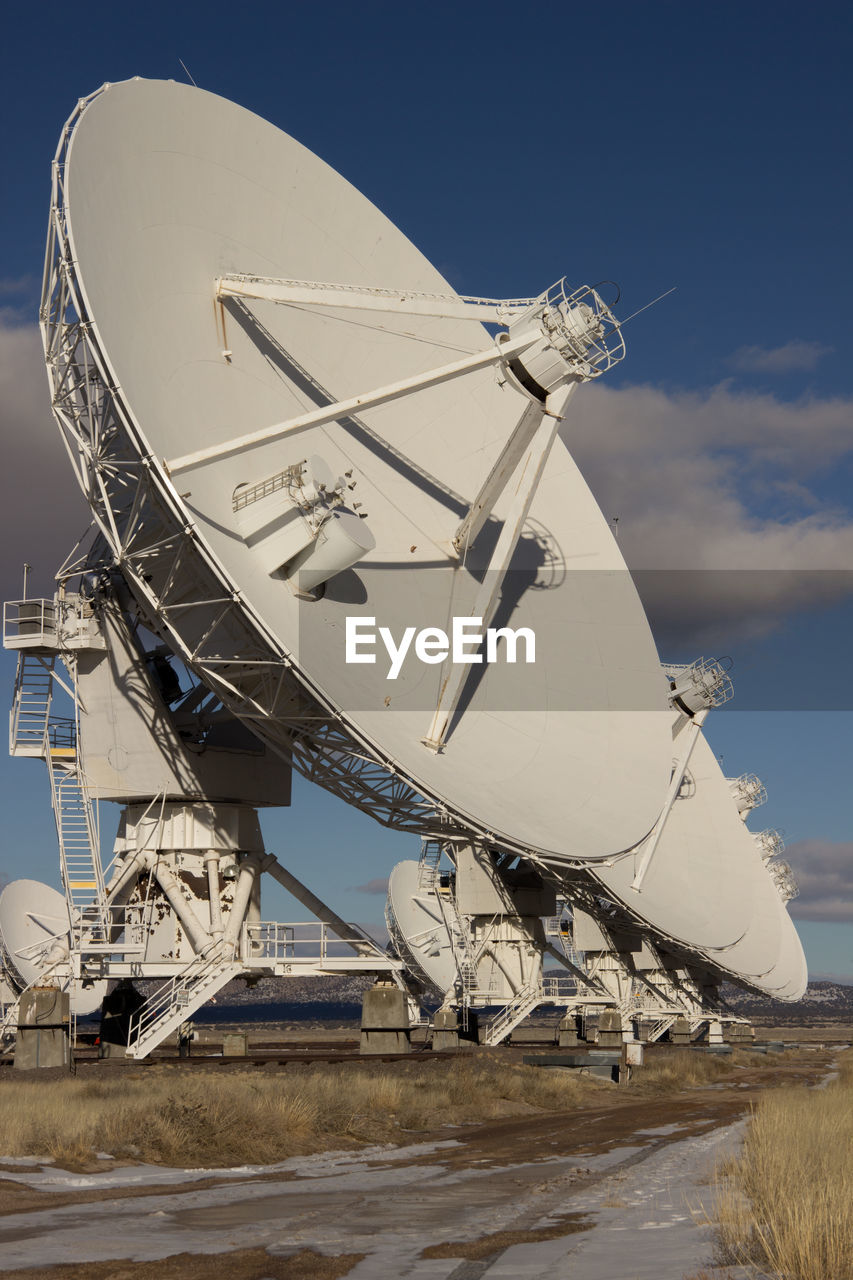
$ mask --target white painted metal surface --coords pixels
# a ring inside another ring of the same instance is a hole
[[[386,908],[386,920],[391,937],[404,959],[416,975],[421,975],[442,995],[452,991],[458,979],[458,969],[445,918],[440,908],[434,885],[422,886],[419,882],[419,863],[407,860],[396,864],[390,875]]]
[[[673,805],[640,889],[635,888],[636,866],[642,860],[643,848],[595,872],[608,896],[630,908],[661,934],[688,945],[699,945],[710,962],[769,992],[804,991],[808,975],[800,941],[752,834],[742,821],[730,784],[700,729],[688,764],[689,776]]]
[[[446,671],[414,665],[391,687],[380,664],[355,668],[344,664],[340,637],[355,594],[368,594],[358,613],[425,626],[471,610],[483,556],[461,565],[446,547],[528,400],[486,371],[406,397],[404,413],[393,404],[367,410],[357,421],[325,423],[187,471],[173,488],[158,460],[188,455],[304,412],[306,401],[340,400],[423,373],[495,345],[468,322],[395,315],[354,320],[352,311],[255,303],[252,318],[215,304],[215,282],[225,273],[241,273],[452,293],[447,284],[391,224],[346,182],[284,134],[220,98],[180,85],[135,81],[110,87],[91,101],[74,125],[64,176],[65,208],[80,297],[110,380],[120,386],[122,415],[175,524],[190,531],[183,576],[191,575],[200,557],[213,567],[221,599],[238,599],[242,617],[268,644],[268,661],[288,665],[380,766],[387,767],[463,824],[522,848],[600,858],[639,839],[654,823],[668,780],[668,717],[655,651],[641,607],[604,519],[562,445],[553,446],[531,512],[536,531],[563,567],[548,589],[520,590],[542,550],[531,526],[516,559],[517,614],[553,646],[520,696],[515,671],[495,664],[480,681],[441,755],[421,744]],[[271,579],[235,532],[230,496],[238,482],[255,482],[316,451],[338,472],[354,470],[377,544],[355,578],[308,604]],[[107,535],[127,550],[124,530],[106,522]],[[146,591],[131,556],[125,567],[136,589]],[[215,636],[221,657],[229,655],[226,625]],[[621,777],[619,805],[613,806],[613,774]],[[182,623],[174,612],[166,619],[177,633]],[[257,729],[272,735],[275,715]]]

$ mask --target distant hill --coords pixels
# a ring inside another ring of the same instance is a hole
[[[217,996],[196,1015],[197,1020],[203,1022],[304,1022],[314,1020],[321,1022],[348,1022],[360,1018],[363,991],[372,984],[372,979],[362,974],[348,976],[305,978],[262,978],[252,986],[238,978],[227,984]]]
[[[729,984],[723,985],[722,994],[727,1003],[738,1012],[750,1017],[772,1017],[781,1021],[797,1021],[847,1018],[853,1022],[853,986],[827,981],[810,982],[802,1000],[793,1004],[766,997],[760,997]]]
[[[232,981],[196,1016],[203,1021],[228,1021],[237,1019],[251,1021],[301,1022],[310,1019],[321,1021],[349,1021],[360,1017],[363,991],[373,982],[368,976],[355,974],[347,976],[307,978],[261,978],[253,987],[240,978]],[[802,1000],[795,1005],[754,995],[730,984],[723,986],[722,994],[727,1004],[735,1011],[747,1017],[783,1024],[831,1020],[853,1022],[853,986],[826,981],[810,983]],[[155,988],[158,984],[139,983],[140,989]]]

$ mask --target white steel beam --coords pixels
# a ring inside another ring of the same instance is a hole
[[[347,417],[354,413],[394,401],[414,392],[450,381],[465,374],[497,364],[541,341],[541,334],[528,331],[518,338],[508,340],[454,362],[412,377],[308,412],[288,420],[164,462],[167,472],[171,474],[278,439],[296,430],[318,426]]]
[[[218,301],[231,297],[294,305],[308,305],[477,321],[481,323],[504,323],[514,315],[544,301],[544,297],[501,300],[449,294],[445,295],[402,289],[398,290],[236,274],[228,274],[216,280],[216,297]]]
[[[501,592],[502,586],[547,461],[571,388],[565,385],[550,395],[522,465],[513,500],[469,616],[480,620],[484,631],[489,627]],[[468,664],[454,663],[442,685],[437,706],[426,737],[421,741],[434,752],[440,750],[445,740],[450,722],[471,669]]]
[[[668,818],[682,785],[692,753],[700,734],[701,728],[708,713],[706,709],[697,713],[685,730],[686,738],[678,761],[674,768],[670,785],[663,808],[655,826],[647,838],[643,850],[631,888],[641,893],[643,882],[655,853]]]
[[[452,541],[457,552],[463,554],[466,547],[472,545],[487,520],[536,433],[543,415],[551,412],[544,404],[531,401],[500,453],[465,517],[458,527]],[[578,383],[569,384],[567,397],[563,404],[563,413],[569,397]]]

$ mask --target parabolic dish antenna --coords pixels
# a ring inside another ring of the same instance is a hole
[[[451,991],[458,976],[458,965],[450,940],[448,921],[442,910],[440,895],[432,891],[422,891],[419,883],[420,867],[418,862],[407,860],[395,865],[390,875],[386,905],[386,921],[390,936],[398,952],[416,977],[435,988],[443,995]]]
[[[70,940],[66,899],[51,887],[33,880],[21,879],[7,884],[0,895],[0,941],[7,971],[20,991],[34,983],[51,980],[53,964],[57,966],[56,979],[62,989],[69,991],[72,1012],[80,1016],[92,1013],[100,1007],[106,991],[106,981],[85,985],[62,974],[68,963]]]
[[[391,826],[483,842],[549,864],[560,876],[595,875],[606,893],[625,903],[620,856],[654,833],[671,787],[673,744],[669,691],[644,612],[609,526],[556,430],[573,388],[607,369],[625,351],[618,323],[595,290],[557,286],[533,299],[503,301],[461,298],[390,221],[346,181],[288,136],[236,105],[187,85],[137,80],[109,86],[81,102],[65,129],[57,157],[42,318],[57,415],[99,528],[150,623],[230,709],[314,780]],[[699,954],[742,956],[748,976],[788,971],[777,913],[765,913],[755,865],[715,838],[691,837],[674,893],[664,870],[676,868],[677,850],[667,845],[629,909]],[[496,629],[486,662],[470,663],[471,644],[454,663],[442,643],[459,623]],[[762,917],[754,948],[747,901]]]
[[[64,170],[64,210],[80,301],[127,431],[127,452],[143,459],[171,541],[114,484],[102,525],[133,585],[145,593],[208,679],[226,676],[225,695],[237,711],[253,714],[256,731],[286,744],[293,733],[297,690],[316,698],[357,752],[427,799],[456,824],[515,848],[599,858],[636,842],[654,824],[668,780],[670,746],[665,684],[644,612],[605,520],[563,444],[554,440],[495,612],[495,625],[530,628],[535,634],[535,663],[494,661],[470,680],[440,752],[426,747],[450,666],[409,657],[395,680],[381,640],[373,663],[346,661],[347,618],[372,619],[399,642],[406,628],[450,628],[450,618],[471,615],[490,565],[499,519],[457,555],[451,542],[503,448],[522,419],[541,421],[544,407],[495,372],[492,334],[472,320],[232,298],[217,302],[217,283],[226,275],[339,283],[343,287],[455,297],[452,288],[398,230],[358,191],[294,140],[241,108],[187,85],[136,80],[106,87],[74,120]],[[303,529],[291,537],[293,498],[305,510],[339,478],[362,528],[358,565],[329,578],[319,599],[301,597],[283,572]],[[489,354],[489,366],[398,400],[194,462],[192,455],[335,401],[421,374],[479,351]],[[263,714],[247,704],[250,683],[256,699],[261,665],[287,683]],[[252,673],[236,670],[248,647],[260,656]],[[511,492],[503,491],[494,511],[500,519],[511,513]],[[314,776],[329,781],[328,758]]]
[[[692,948],[698,947],[716,967],[774,995],[790,988],[798,999],[805,989],[808,975],[800,941],[754,836],[740,816],[730,785],[704,735],[699,731],[684,780],[638,888],[637,882],[644,849],[593,871],[609,897],[636,912],[660,934]]]

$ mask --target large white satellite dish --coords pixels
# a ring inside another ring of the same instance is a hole
[[[74,125],[64,169],[64,209],[81,301],[110,382],[117,385],[132,447],[146,459],[155,489],[170,509],[173,537],[187,530],[183,564],[168,585],[180,597],[213,571],[218,597],[239,602],[239,631],[229,617],[216,628],[218,662],[237,657],[246,628],[266,644],[265,661],[286,664],[360,747],[460,823],[515,847],[596,857],[635,843],[654,823],[668,779],[669,751],[665,688],[646,618],[609,528],[563,444],[555,441],[531,510],[537,525],[521,541],[504,591],[503,612],[537,634],[535,667],[490,665],[440,754],[424,746],[447,667],[409,663],[392,683],[385,663],[347,665],[344,652],[346,618],[356,613],[394,631],[437,625],[470,611],[489,560],[486,536],[461,561],[447,547],[496,457],[531,403],[490,368],[399,401],[187,467],[170,482],[162,460],[174,461],[310,409],[325,394],[338,400],[495,347],[489,332],[469,321],[254,301],[249,315],[216,302],[218,279],[233,272],[449,295],[454,291],[395,227],[339,175],[279,130],[227,101],[184,85],[136,80],[110,86],[91,100]],[[352,473],[376,546],[317,601],[301,599],[273,573],[234,501],[315,454],[337,475]],[[138,586],[142,568],[119,518],[107,531]],[[175,552],[160,564],[149,554],[145,570],[160,607]],[[281,731],[284,708],[255,724],[261,734]],[[171,611],[171,625],[197,627],[189,648],[196,648],[201,612],[192,620]]]
[[[490,844],[596,888],[660,934],[734,975],[797,988],[794,946],[757,878],[761,866],[739,855],[718,823],[710,772],[694,815],[713,819],[713,837],[680,826],[680,799],[672,800],[673,743],[669,688],[640,602],[611,531],[555,428],[576,384],[608,367],[623,351],[618,324],[595,291],[563,289],[516,302],[460,298],[410,242],[361,194],[293,139],[233,104],[187,85],[136,80],[106,87],[80,104],[66,127],[57,156],[43,323],[55,408],[99,528],[151,624],[238,716],[312,778],[391,826]],[[536,662],[508,664],[509,640],[478,670],[435,658],[435,631],[392,680],[375,635],[375,663],[345,661],[349,625],[385,629],[392,640],[481,616],[487,624],[534,633]],[[479,319],[507,327],[496,339]]]

